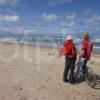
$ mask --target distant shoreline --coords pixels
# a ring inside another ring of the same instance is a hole
[[[10,41],[0,41],[0,44],[12,44],[23,45],[28,46],[26,45],[31,46],[33,46],[45,48],[52,48],[50,49],[54,48],[57,49],[61,48],[61,45],[59,44],[45,43],[31,42],[18,42],[12,41],[14,42]],[[100,51],[98,49],[97,51],[95,50],[92,52],[94,53],[98,54],[96,53],[100,54]],[[95,48],[94,47],[94,49],[95,49]]]
[[[57,45],[58,44],[54,44],[53,43],[52,47],[50,44],[52,43],[42,43],[30,42],[1,42],[0,40],[0,44],[13,44],[20,45],[24,46],[22,45],[28,46],[32,46],[45,48],[52,48],[50,49],[54,48],[58,48],[57,47]],[[54,45],[56,45],[56,46],[53,46]]]

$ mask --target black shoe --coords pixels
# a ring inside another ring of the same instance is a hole
[[[82,68],[81,72],[84,76],[86,74],[86,70],[83,70]]]
[[[85,69],[82,74],[86,74],[86,73]]]
[[[76,84],[80,83],[76,80],[72,80],[74,81],[70,81],[70,84],[74,85],[78,85]]]
[[[64,82],[69,82],[68,79],[63,79]]]
[[[71,85],[78,85],[80,83],[76,82],[70,82]]]

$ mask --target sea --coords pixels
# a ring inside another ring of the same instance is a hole
[[[45,34],[47,33],[43,34],[45,33],[37,34],[21,34],[5,33],[0,33],[0,42],[5,42],[16,43],[31,44],[36,44],[41,46],[50,47],[58,48],[62,47],[62,45],[64,41],[66,38],[67,34],[61,35],[63,34]],[[94,46],[93,51],[96,52],[100,52],[100,35],[96,35],[95,37],[95,35],[91,35],[90,37],[94,44]],[[73,36],[75,45],[77,49],[77,50],[81,50],[81,48],[82,38],[80,34],[74,34]]]

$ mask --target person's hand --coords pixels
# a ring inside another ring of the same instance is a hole
[[[60,53],[59,51],[59,57],[63,56],[62,55],[61,51]]]
[[[61,49],[58,49],[59,57],[61,57],[62,56]]]
[[[75,67],[78,63],[78,60],[76,60],[75,65]]]
[[[78,63],[80,58],[80,54],[78,52],[75,64],[75,67]]]

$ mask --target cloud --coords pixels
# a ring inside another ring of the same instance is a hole
[[[53,21],[57,19],[58,18],[56,14],[50,13],[48,13],[44,12],[41,17],[46,21]]]
[[[6,33],[19,34],[24,34],[26,36],[29,34],[47,34],[56,33],[57,32],[58,33],[60,28],[53,27],[50,29],[49,27],[41,26],[41,27],[37,25],[38,26],[34,25],[36,26],[29,26],[31,27],[23,26],[18,26],[20,27],[12,26],[6,26],[0,27],[0,33]]]
[[[76,17],[76,13],[71,13],[73,14],[68,14],[67,17],[68,20],[74,20]]]
[[[100,23],[100,16],[98,15],[93,15],[92,17],[85,21],[86,24],[93,25],[99,25]]]
[[[67,21],[65,22],[67,23],[63,22],[59,24],[60,26],[65,28],[66,26],[66,28],[69,27],[67,28],[72,27],[75,25],[74,19],[73,21]]]
[[[91,8],[88,8],[84,13],[85,15],[90,16],[96,14],[96,11]]]
[[[76,19],[76,13],[67,13],[67,17],[66,15],[63,19],[65,19],[63,23],[62,21],[61,25],[60,23],[61,27],[73,27],[75,25]]]
[[[0,5],[14,5],[20,1],[21,0],[0,0]]]
[[[57,5],[62,5],[66,3],[70,3],[75,0],[49,0],[48,5],[52,7],[56,6]]]
[[[0,15],[0,22],[18,22],[20,19],[20,17],[16,15]]]
[[[75,23],[74,21],[70,21],[69,26],[69,27],[73,27]]]
[[[86,10],[85,13],[86,15],[90,15],[92,12],[92,8],[90,8]]]

